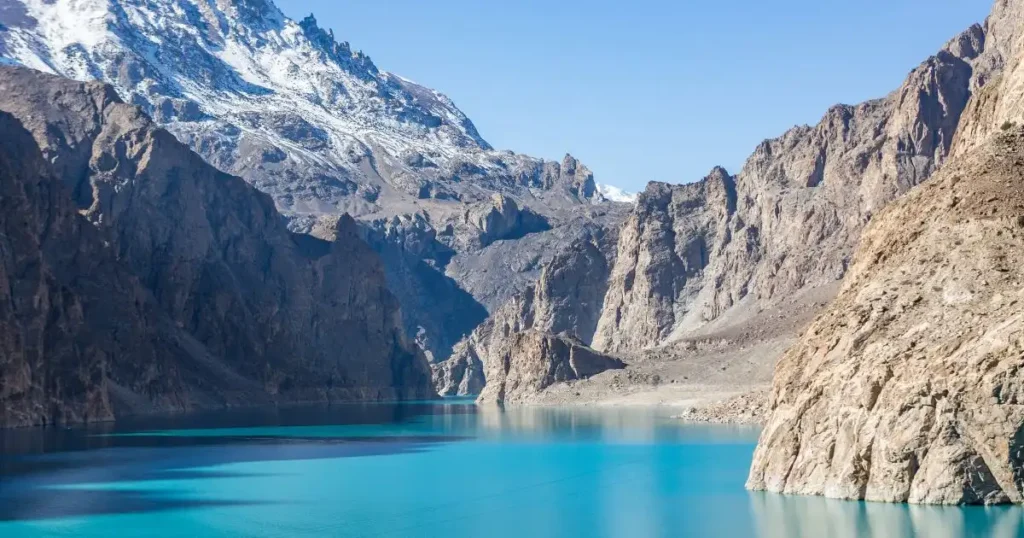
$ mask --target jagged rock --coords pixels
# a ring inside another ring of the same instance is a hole
[[[555,383],[583,379],[607,370],[625,368],[620,360],[595,352],[576,339],[565,335],[554,335],[533,330],[515,333],[509,340],[507,347],[487,364],[487,383],[477,401],[482,403],[514,404],[522,401]]]
[[[474,348],[468,346],[468,342],[465,341],[458,343],[450,359],[432,365],[434,387],[441,396],[461,396],[478,395],[483,390],[486,381],[483,363],[476,354]]]
[[[191,361],[189,345],[135,277],[118,263],[100,232],[78,214],[69,192],[49,171],[36,143],[15,118],[0,112],[0,233],[0,403],[0,427],[105,420],[133,402],[119,400],[120,393],[148,394],[147,405],[179,410],[188,406],[190,398],[183,389],[181,377],[189,367],[198,368],[202,363],[200,356]],[[217,377],[211,377],[211,385],[219,385]]]
[[[703,278],[706,266],[720,256],[724,248],[734,238],[730,220],[736,209],[736,187],[734,179],[724,169],[716,168],[703,181],[681,186],[653,183],[639,196],[636,207],[624,225],[619,237],[617,259],[594,339],[594,348],[606,350],[641,349],[661,342],[672,332],[694,306],[698,295],[708,283]]]
[[[550,228],[547,219],[527,208],[520,209],[515,200],[499,193],[495,193],[489,203],[479,204],[466,212],[465,220],[480,230],[479,241],[481,246],[486,246],[498,240],[517,239],[529,234],[546,230]]]
[[[928,178],[948,156],[960,118],[978,81],[998,71],[1002,65],[979,56],[989,44],[981,27],[972,27],[910,73],[901,88],[884,98],[852,106],[841,105],[831,108],[819,124],[794,128],[778,138],[761,143],[735,179],[719,169],[697,184],[674,186],[653,184],[642,194],[620,237],[619,254],[594,344],[596,349],[619,353],[673,341],[721,317],[735,307],[755,301],[764,304],[805,289],[823,286],[842,278],[864,225],[886,204]],[[985,68],[973,69],[979,61]]]
[[[940,504],[1024,502],[1024,360],[1023,320],[1020,314],[1024,253],[1024,131],[1012,121],[1020,116],[1020,63],[1024,54],[1023,1],[998,1],[979,38],[979,27],[954,42],[957,50],[983,50],[975,61],[974,92],[957,132],[951,159],[932,180],[887,207],[865,231],[839,297],[809,328],[800,342],[785,354],[776,370],[770,403],[771,414],[758,446],[748,482],[748,488],[855,499]]]
[[[771,415],[756,452],[748,486],[755,489],[879,501],[947,504],[1020,502],[1024,501],[1024,326],[1020,308],[1024,270],[1024,133],[1018,129],[948,162],[935,179],[892,204],[875,219],[865,233],[838,298],[809,328],[801,341],[784,355],[776,371],[770,404]]]
[[[114,258],[139,281],[167,317],[188,337],[191,355],[214,356],[217,376],[236,380],[236,385],[256,388],[263,401],[313,401],[431,396],[430,375],[425,362],[406,341],[400,327],[398,304],[386,288],[379,259],[359,237],[357,225],[350,217],[338,220],[330,241],[291,233],[270,199],[237,178],[218,171],[153,123],[138,108],[122,103],[109,85],[74,82],[22,68],[4,66],[0,68],[0,108],[18,118],[37,141],[51,174],[64,184],[81,214],[101,232]],[[160,407],[220,406],[236,398],[229,393],[213,396],[211,401],[190,401],[186,395],[132,385],[120,400],[136,399]],[[75,419],[71,414],[47,410],[27,420],[40,421]],[[90,380],[102,385],[102,371]],[[167,368],[194,369],[174,363]],[[210,383],[205,376],[195,383]]]
[[[538,280],[504,304],[466,338],[456,345],[450,358],[435,368],[435,386],[442,395],[476,395],[486,382],[485,376],[489,364],[498,359],[518,333],[532,329],[551,334],[566,334],[587,344],[592,338],[597,324],[596,314],[607,289],[607,283],[611,262],[614,258],[615,234],[598,227],[587,232],[582,239],[554,257],[551,262],[545,265]]]

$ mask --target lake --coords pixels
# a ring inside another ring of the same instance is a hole
[[[664,411],[643,409],[480,409],[465,400],[438,402],[339,405],[328,407],[237,411],[130,421],[86,428],[9,430],[0,433],[0,536],[7,538],[46,536],[183,536],[194,538],[217,536],[290,537],[315,536],[390,537],[814,537],[1024,537],[1024,510],[1020,507],[914,507],[749,493],[743,487],[758,432],[755,428],[680,424]]]

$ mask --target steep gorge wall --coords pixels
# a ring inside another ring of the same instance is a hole
[[[973,96],[962,117],[951,158],[934,179],[887,207],[865,232],[837,300],[816,319],[799,342],[780,359],[771,391],[769,420],[758,445],[747,486],[753,489],[878,501],[950,504],[1024,503],[1024,401],[1020,301],[1024,255],[1024,108],[1024,85],[1020,68],[1024,50],[1024,1],[999,0],[986,23],[985,51],[978,57]]]
[[[338,220],[329,241],[289,232],[271,200],[238,178],[219,172],[132,106],[121,103],[110,87],[95,83],[80,83],[21,68],[0,67],[0,108],[18,118],[39,144],[51,175],[63,183],[82,216],[102,233],[116,262],[134,277],[183,337],[220,374],[198,373],[191,380],[202,383],[214,377],[229,379],[262,401],[315,401],[430,396],[429,371],[423,359],[403,338],[397,302],[386,287],[380,259],[360,238],[356,223],[348,217]],[[171,390],[179,408],[226,404],[231,391],[204,391],[203,400]],[[124,399],[158,402],[164,393],[129,390]],[[44,412],[31,420],[45,422],[58,419]],[[178,370],[196,370],[195,365],[175,364]]]

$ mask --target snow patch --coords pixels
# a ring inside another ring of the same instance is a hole
[[[636,193],[628,192],[616,186],[598,183],[597,188],[598,192],[606,199],[611,201],[623,203],[635,203],[639,194]]]

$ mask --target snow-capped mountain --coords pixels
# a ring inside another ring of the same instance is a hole
[[[566,171],[561,164],[492,149],[469,120],[445,95],[377,68],[368,56],[337,40],[311,16],[299,21],[290,20],[269,0],[0,0],[0,55],[6,61],[80,80],[98,79],[112,84],[125,100],[143,107],[150,115],[218,167],[241,176],[275,197],[280,208],[288,213],[313,215],[346,211],[356,214],[402,213],[403,201],[422,199],[472,201],[488,199],[495,191],[530,197],[553,190],[570,202],[602,200],[588,171],[581,166]]]

